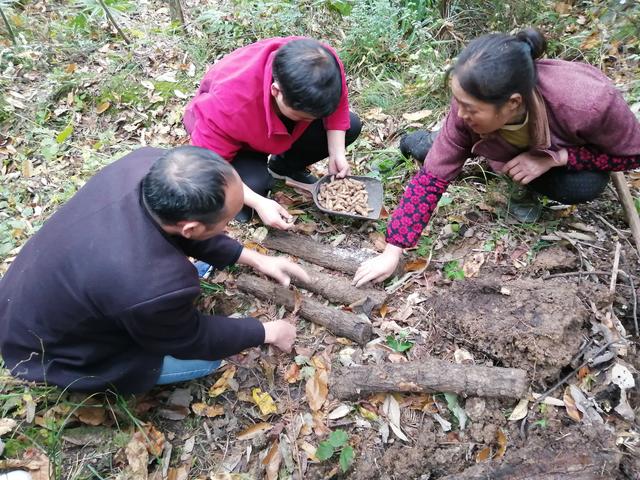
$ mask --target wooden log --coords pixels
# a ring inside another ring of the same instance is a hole
[[[368,304],[369,311],[373,308],[380,308],[387,299],[387,295],[385,291],[371,288],[356,288],[351,284],[351,280],[337,275],[306,269],[310,278],[309,282],[296,278],[292,278],[292,283],[307,290],[320,295],[333,303],[348,305],[355,304]]]
[[[323,326],[336,335],[348,338],[362,345],[369,341],[372,335],[372,325],[366,318],[329,306],[324,305],[312,299],[303,297],[297,299],[294,291],[257,276],[246,274],[241,274],[235,283],[238,289],[264,300],[270,300],[285,307],[291,311],[295,309],[298,299],[299,305],[299,314],[304,318],[312,322]]]
[[[405,363],[356,366],[334,372],[330,381],[332,394],[338,399],[350,399],[381,392],[410,392],[427,393],[446,392],[488,397],[499,397],[522,398],[526,395],[528,384],[526,372],[520,369],[457,364],[434,358]]]
[[[636,210],[635,205],[623,172],[612,172],[611,177],[616,191],[621,202],[626,215],[629,226],[630,226],[635,243],[637,251],[640,255],[640,219]]]
[[[268,235],[262,243],[262,245],[268,248],[296,256],[309,262],[323,267],[353,275],[357,270],[362,262],[377,255],[377,252],[361,250],[357,252],[317,242],[307,236],[293,234],[277,230],[271,230]]]
[[[585,426],[580,425],[563,429],[564,435],[555,435],[550,432],[539,434],[535,438],[531,438],[523,447],[517,448],[507,447],[507,453],[502,460],[482,462],[457,473],[441,477],[441,480],[570,480],[594,480],[618,478],[621,453],[615,444],[615,436],[602,427],[591,425]]]

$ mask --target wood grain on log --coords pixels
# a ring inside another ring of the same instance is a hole
[[[359,344],[363,344],[370,340],[372,333],[372,325],[366,318],[346,312],[334,307],[324,305],[314,300],[304,297],[296,299],[296,292],[265,279],[253,275],[243,274],[238,277],[236,284],[238,289],[264,300],[269,300],[284,306],[290,311],[296,308],[296,300],[300,301],[298,313],[307,320],[325,327],[335,335],[345,337],[355,341]]]
[[[292,283],[307,290],[320,295],[333,303],[348,305],[360,303],[370,302],[369,309],[374,308],[380,308],[387,299],[387,295],[385,291],[371,288],[356,288],[351,284],[351,280],[344,277],[323,272],[313,271],[306,269],[310,278],[309,282],[304,281],[296,278],[292,278]]]
[[[377,255],[376,252],[361,250],[357,252],[320,243],[315,241],[307,236],[293,234],[276,230],[271,230],[268,235],[261,244],[267,248],[290,254],[303,259],[311,263],[334,270],[350,274],[354,274],[357,270],[362,262]]]
[[[337,398],[343,399],[354,398],[380,392],[419,392],[430,393],[441,392],[462,393],[476,396],[522,398],[526,395],[528,384],[526,372],[520,369],[457,364],[433,358],[406,363],[352,366],[348,369],[335,371],[331,379],[331,392]]]

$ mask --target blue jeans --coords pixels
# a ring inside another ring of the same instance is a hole
[[[156,384],[162,385],[186,381],[206,376],[216,370],[220,366],[221,360],[212,361],[204,360],[183,360],[167,355],[164,358],[161,372]],[[210,268],[209,264],[198,260],[195,264],[199,277],[203,277]]]
[[[167,355],[164,359],[160,375],[157,381],[156,385],[162,385],[186,381],[206,376],[216,370],[220,366],[221,360],[212,361],[202,360],[184,360],[175,358],[171,356]]]

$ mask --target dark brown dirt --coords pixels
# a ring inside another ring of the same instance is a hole
[[[560,245],[556,245],[549,248],[544,249],[537,254],[530,268],[535,272],[540,271],[556,272],[575,269],[578,264],[578,256],[572,251]]]
[[[498,277],[482,277],[477,279],[455,282],[449,286],[432,292],[428,301],[435,314],[435,321],[474,345],[479,352],[484,352],[497,363],[506,366],[527,369],[532,380],[548,380],[557,377],[560,370],[569,364],[572,357],[579,351],[581,340],[580,332],[589,315],[578,297],[578,289],[574,283],[554,279],[545,281],[533,279],[502,279]]]

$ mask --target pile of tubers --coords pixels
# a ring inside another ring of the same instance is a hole
[[[318,195],[318,201],[324,209],[337,212],[367,216],[373,209],[369,208],[368,201],[368,194],[364,183],[360,181],[352,179],[336,179],[332,177],[331,181],[321,184]]]

